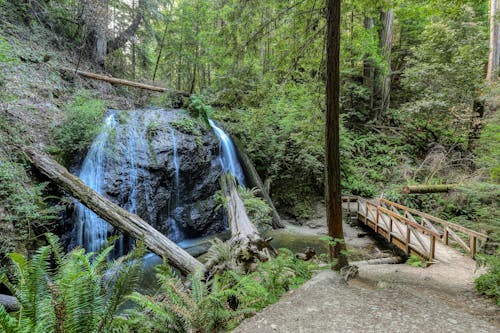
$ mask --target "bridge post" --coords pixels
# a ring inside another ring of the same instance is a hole
[[[444,229],[444,235],[443,233],[444,243],[446,245],[448,245],[449,241],[449,235],[448,228],[445,224]]]
[[[470,249],[473,260],[475,257],[475,256],[477,249],[477,240],[476,236],[472,235],[470,237]]]
[[[410,252],[410,246],[411,232],[410,225],[408,224],[406,224],[406,252],[409,256]]]
[[[435,255],[435,241],[436,239],[434,235],[430,235],[430,243],[429,256],[429,260],[430,260],[434,259]]]
[[[375,232],[378,233],[379,217],[380,212],[379,211],[379,206],[377,206],[376,209],[375,225]]]

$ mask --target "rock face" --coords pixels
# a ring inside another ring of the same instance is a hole
[[[109,133],[105,148],[105,157],[103,162],[104,176],[102,191],[104,195],[124,208],[138,215],[168,237],[177,242],[190,238],[206,236],[226,229],[222,210],[218,209],[214,194],[220,189],[219,178],[222,171],[219,156],[219,142],[217,137],[208,125],[204,126],[191,118],[185,110],[145,109],[147,110],[115,111],[113,127],[108,129]],[[113,232],[110,227],[109,235]]]

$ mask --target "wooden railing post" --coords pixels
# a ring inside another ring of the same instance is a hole
[[[444,228],[444,232],[443,236],[444,244],[447,245],[448,245],[449,241],[449,237],[448,228],[445,224]]]
[[[406,229],[407,227],[406,234],[406,253],[409,254],[410,254],[410,248],[411,232],[410,225],[406,224]]]
[[[388,236],[388,241],[390,242],[392,241],[392,237],[393,223],[393,219],[391,215],[389,220]]]
[[[434,235],[430,235],[430,245],[429,256],[429,260],[432,260],[435,256],[435,241],[436,239]]]
[[[477,249],[477,240],[476,236],[472,235],[470,237],[470,249],[472,258],[475,258],[475,256]]]
[[[375,232],[378,233],[379,219],[380,212],[379,210],[379,206],[377,206],[376,209],[375,226]]]

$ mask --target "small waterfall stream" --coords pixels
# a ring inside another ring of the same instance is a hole
[[[236,177],[240,185],[245,186],[245,178],[243,170],[239,161],[237,155],[236,149],[229,135],[225,133],[223,129],[218,126],[213,120],[209,120],[209,124],[214,130],[216,134],[220,141],[221,147],[220,159],[223,169],[225,173],[229,172]]]
[[[113,131],[117,124],[114,113],[106,118],[105,123],[106,127],[97,137],[94,141],[83,163],[79,176],[83,182],[100,194],[103,194],[104,180],[105,169],[104,171],[105,151],[106,145],[111,132]],[[97,216],[97,215],[80,203],[77,203],[75,210],[76,219],[77,223],[76,228],[76,245],[83,245],[87,251],[92,252],[98,251],[105,243],[107,239],[108,229],[108,223]]]
[[[171,137],[173,148],[173,162],[175,170],[175,181],[174,185],[175,195],[171,201],[170,205],[171,209],[170,214],[168,220],[168,224],[172,227],[168,237],[175,242],[181,242],[185,237],[184,233],[181,229],[177,221],[172,217],[172,213],[180,203],[180,195],[179,172],[179,163],[177,147],[177,141],[174,130],[175,129],[171,128]]]

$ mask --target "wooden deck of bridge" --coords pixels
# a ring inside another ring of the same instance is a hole
[[[451,246],[459,247],[474,258],[480,245],[488,239],[487,235],[444,220],[388,200],[383,198],[371,200],[354,196],[342,197],[351,212],[351,205],[355,205],[357,213],[357,219],[409,255],[415,254],[429,262],[435,260],[446,261],[457,252]]]

